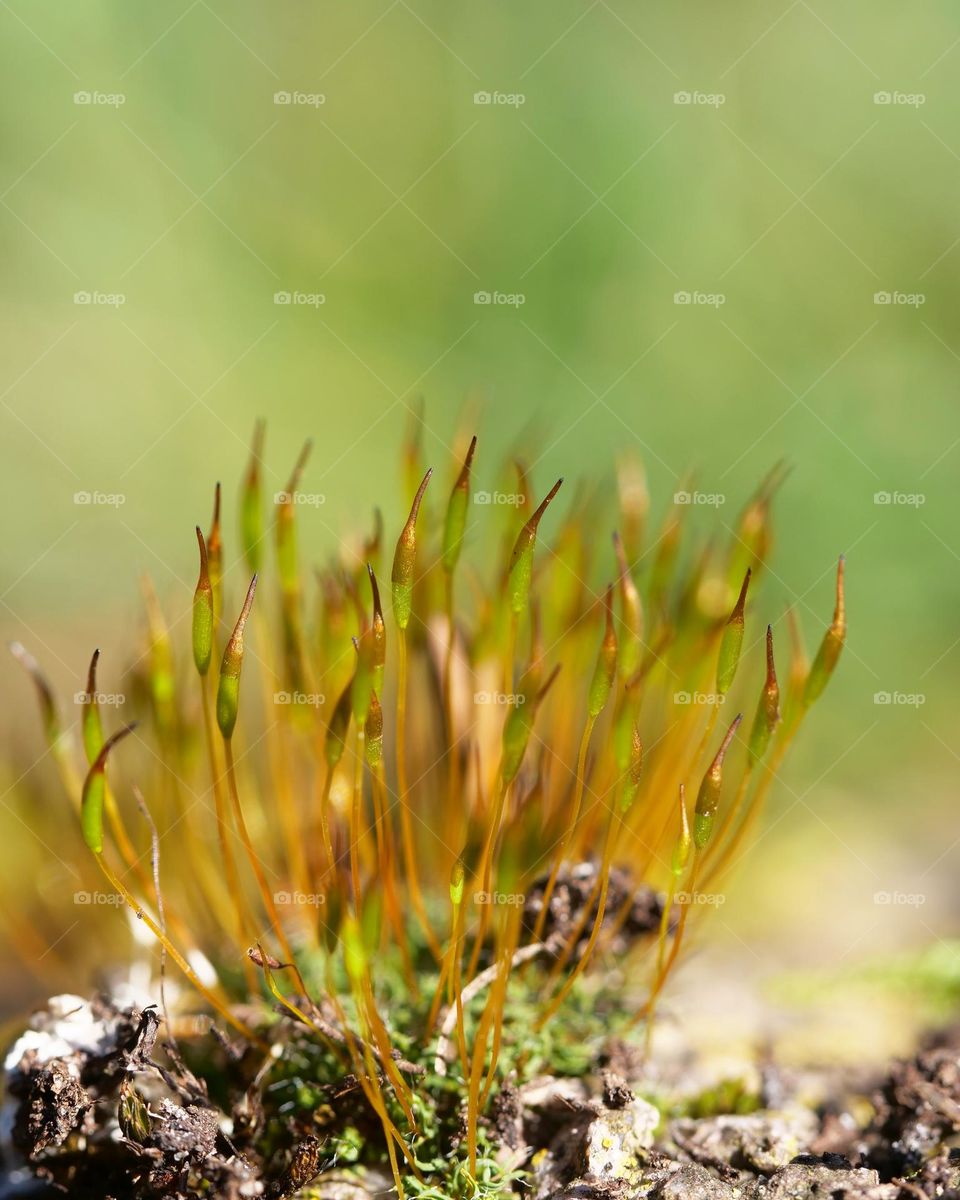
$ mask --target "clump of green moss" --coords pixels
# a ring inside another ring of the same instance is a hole
[[[267,1161],[291,1136],[326,1135],[338,1163],[387,1161],[398,1193],[427,1196],[493,1194],[508,1184],[486,1116],[504,1078],[587,1070],[599,1031],[651,1022],[688,932],[741,855],[796,731],[837,665],[846,630],[841,559],[834,618],[810,667],[795,636],[787,684],[778,683],[772,626],[752,641],[753,584],[766,564],[776,472],[750,497],[725,545],[716,539],[691,556],[685,546],[690,507],[675,501],[658,533],[649,529],[646,490],[636,463],[623,464],[609,543],[595,535],[607,519],[597,501],[577,494],[563,513],[561,478],[535,503],[528,471],[478,487],[483,460],[474,436],[450,457],[451,486],[442,496],[414,438],[404,450],[409,490],[392,556],[379,511],[369,536],[343,546],[328,565],[305,573],[297,536],[301,510],[311,515],[307,444],[265,524],[263,431],[259,426],[239,500],[241,556],[228,565],[219,486],[209,532],[196,528],[200,569],[191,607],[168,623],[152,587],[147,589],[148,638],[137,672],[138,720],[106,736],[94,654],[83,695],[83,767],[36,663],[20,648],[16,652],[40,688],[47,737],[93,860],[111,888],[154,934],[164,958],[253,1063],[266,1106],[261,1143]],[[180,625],[190,616],[193,656],[181,652]],[[195,1002],[188,990],[170,1017],[181,1024]],[[148,821],[134,832],[131,793]],[[611,992],[607,967],[612,951],[619,969]],[[734,698],[756,711],[744,725]],[[379,586],[389,569],[389,612]]]

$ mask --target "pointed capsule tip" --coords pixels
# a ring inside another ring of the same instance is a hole
[[[429,466],[415,494],[407,524],[409,526],[415,524],[420,508],[426,488],[433,474],[433,468]]]
[[[735,605],[730,617],[730,621],[742,621],[744,613],[747,594],[752,575],[752,567],[747,567],[739,594]]]
[[[96,679],[97,667],[100,655],[100,651],[97,647],[93,652],[88,669],[87,684],[86,692],[88,697],[93,697],[96,693]]]

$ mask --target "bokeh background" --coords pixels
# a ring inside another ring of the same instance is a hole
[[[596,480],[628,446],[644,456],[657,520],[693,468],[697,487],[726,501],[694,518],[727,526],[756,481],[781,457],[793,468],[777,504],[778,539],[762,607],[775,618],[792,602],[812,643],[830,617],[835,556],[848,554],[850,638],[841,669],[791,762],[761,846],[716,923],[712,949],[689,966],[675,1004],[693,1019],[724,972],[746,986],[730,998],[731,1020],[757,1032],[753,1006],[829,1002],[820,1033],[830,1046],[879,1048],[906,1036],[918,955],[937,989],[959,978],[957,781],[958,569],[960,166],[960,14],[944,1],[904,10],[890,1],[638,5],[619,0],[528,0],[522,5],[390,0],[331,3],[177,0],[154,6],[111,0],[0,0],[2,54],[0,471],[0,627],[32,648],[66,696],[75,690],[93,643],[123,651],[139,632],[138,576],[148,570],[172,605],[187,604],[194,572],[193,524],[208,521],[211,480],[224,480],[227,528],[255,417],[268,418],[269,486],[279,488],[304,436],[316,439],[304,487],[326,499],[302,516],[303,547],[317,558],[399,486],[398,449],[417,396],[424,396],[424,453],[446,471],[458,413],[474,405],[488,479],[514,434],[535,430],[537,488],[559,473]],[[13,803],[42,748],[31,694],[16,664],[2,660],[0,678],[6,757],[3,797],[7,860],[36,851]],[[18,967],[15,1002],[42,991],[43,981]],[[78,491],[123,497],[120,505],[75,503]],[[878,904],[877,893],[922,895],[922,904]],[[475,294],[497,292],[519,302],[477,304]],[[809,1017],[783,1020],[813,1038]]]

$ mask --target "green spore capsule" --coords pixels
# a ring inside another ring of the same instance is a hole
[[[414,497],[409,515],[397,543],[391,575],[393,612],[398,628],[404,631],[407,627],[411,616],[416,554],[416,524],[424,494],[432,474],[432,467],[426,471]]]
[[[344,917],[341,929],[341,938],[344,956],[344,963],[348,977],[354,986],[359,986],[364,978],[367,959],[361,928],[355,916],[348,912]]]
[[[539,524],[548,506],[559,490],[563,482],[562,476],[554,485],[547,495],[522,528],[517,538],[513,549],[509,566],[507,587],[510,607],[515,614],[521,613],[527,605],[532,577],[533,558]]]
[[[608,702],[616,675],[618,645],[614,627],[612,601],[612,584],[606,590],[604,601],[605,615],[605,630],[588,695],[588,711],[591,718],[596,718],[603,710]]]
[[[386,656],[386,636],[385,625],[377,579],[372,565],[368,562],[367,567],[372,593],[373,610],[371,634],[372,638],[371,663],[374,689],[382,694]]]
[[[244,650],[244,629],[251,610],[259,576],[254,575],[249,586],[242,609],[232,634],[225,648],[221,664],[216,704],[217,722],[224,739],[230,740],[234,730],[238,713],[240,679]]]
[[[822,641],[809,672],[803,694],[803,705],[806,709],[820,696],[833,673],[845,644],[846,626],[844,579],[845,558],[841,556],[838,563],[835,610],[833,620]]]
[[[685,785],[681,782],[679,790],[679,803],[681,822],[681,829],[679,837],[672,854],[671,869],[674,876],[679,878],[685,870],[690,856],[692,842],[688,815],[686,806]]]
[[[353,685],[352,679],[343,690],[335,705],[328,726],[324,744],[324,750],[327,763],[331,769],[338,764],[343,754],[352,710],[351,696]]]
[[[308,439],[301,450],[284,491],[279,493],[276,505],[275,532],[278,568],[281,590],[288,596],[297,593],[299,585],[299,573],[296,536],[295,511],[296,495],[301,476],[312,448],[312,442]]]
[[[212,655],[215,623],[214,596],[209,570],[208,552],[200,527],[196,526],[196,533],[199,545],[200,561],[199,575],[193,599],[192,628],[192,646],[195,665],[199,674],[203,677],[208,673]]]
[[[84,781],[81,800],[81,826],[84,839],[89,849],[98,855],[103,853],[103,813],[105,794],[105,769],[108,756],[113,747],[136,728],[136,722],[116,732],[104,743],[89,770]]]
[[[748,567],[736,604],[726,624],[722,635],[717,664],[716,689],[719,695],[726,695],[733,683],[738,668],[744,635],[744,611],[747,592],[752,572]]]
[[[85,753],[88,765],[96,760],[104,744],[103,731],[98,702],[97,679],[97,668],[100,652],[98,648],[94,650],[89,667],[86,688],[84,695],[82,718],[82,734]]]
[[[364,728],[374,688],[374,680],[372,659],[373,651],[373,634],[371,628],[367,628],[358,639],[353,639],[357,657],[355,672],[351,692],[351,709],[357,728]]]
[[[448,573],[453,572],[460,556],[470,499],[470,476],[477,440],[475,434],[471,440],[462,468],[451,492],[445,517],[442,547],[442,560],[444,568]]]
[[[206,541],[209,578],[212,590],[212,602],[215,621],[218,621],[223,610],[223,555],[220,517],[221,505],[221,487],[218,481],[215,488],[214,510],[210,529]]]
[[[52,748],[57,748],[62,733],[61,726],[53,691],[42,672],[36,659],[21,643],[14,641],[9,644],[9,651],[30,676],[36,689],[40,703],[42,720],[47,743]]]
[[[450,879],[449,892],[452,905],[456,907],[461,904],[463,897],[465,882],[465,866],[462,856],[459,856],[453,865]]]
[[[255,427],[249,462],[241,490],[240,505],[240,527],[241,543],[247,566],[251,573],[258,574],[262,564],[262,545],[264,532],[261,466],[265,429],[265,422],[257,420]]]
[[[766,752],[771,737],[780,719],[780,691],[775,669],[772,628],[768,624],[766,636],[766,678],[759,700],[748,744],[749,761],[754,765],[761,760]]]
[[[724,758],[742,719],[742,714],[738,714],[730,726],[713,761],[705,774],[698,793],[694,816],[694,841],[699,851],[704,849],[712,835],[716,814],[720,800],[722,780],[722,770]]]
[[[376,767],[381,763],[383,755],[383,731],[384,727],[382,706],[374,689],[371,693],[365,727],[364,753],[367,764],[372,769]]]
[[[624,631],[620,639],[618,671],[621,678],[628,681],[640,667],[643,649],[643,611],[641,597],[631,575],[623,542],[618,532],[613,533],[613,542],[618,564],[618,587],[620,599],[621,621]]]
[[[504,725],[502,740],[502,761],[501,772],[504,785],[511,783],[519,771],[531,734],[537,711],[561,669],[558,664],[537,694],[531,698],[522,693],[518,695],[517,701],[510,709]]]
[[[632,806],[638,793],[640,784],[643,760],[643,747],[638,724],[634,724],[632,731],[630,756],[620,800],[620,806],[621,814],[626,814]]]

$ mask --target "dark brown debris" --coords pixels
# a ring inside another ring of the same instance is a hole
[[[54,1059],[26,1075],[20,1091],[22,1099],[14,1129],[14,1142],[26,1158],[33,1160],[49,1147],[60,1146],[80,1124],[85,1113],[92,1105],[92,1100],[82,1085],[75,1069],[62,1060]]]
[[[550,900],[549,911],[543,930],[543,940],[555,939],[563,941],[571,937],[579,925],[579,939],[583,944],[587,941],[597,909],[597,899],[594,893],[599,869],[598,864],[587,861],[561,868]],[[629,911],[612,944],[615,953],[623,952],[636,939],[653,934],[658,930],[663,910],[663,900],[655,890],[644,885],[637,888],[627,872],[616,866],[611,868],[603,927],[612,930],[622,908],[633,896]],[[530,930],[536,926],[542,906],[548,878],[543,877],[529,889],[524,910],[524,924]],[[584,911],[589,904],[589,912],[585,915]]]

